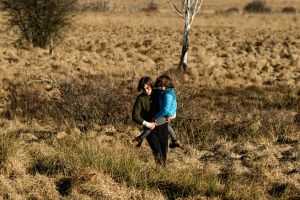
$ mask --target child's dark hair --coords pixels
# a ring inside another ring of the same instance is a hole
[[[152,89],[154,85],[154,84],[150,77],[144,77],[140,79],[138,86],[138,91],[142,91],[145,85],[147,85],[151,87]]]
[[[170,78],[170,77],[164,74],[164,75],[159,76],[156,80],[155,85],[155,87],[163,87],[170,88],[174,88],[174,87]]]

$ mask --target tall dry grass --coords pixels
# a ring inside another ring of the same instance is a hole
[[[49,99],[42,95],[40,90],[20,82],[16,85],[9,83],[8,105],[3,116],[6,120],[17,119],[29,125],[35,121],[41,121],[45,124],[52,126],[52,132],[36,132],[37,137],[34,141],[44,140],[53,150],[41,150],[34,148],[28,152],[30,162],[26,165],[26,170],[31,176],[42,175],[49,177],[55,177],[57,186],[61,195],[70,197],[78,192],[82,195],[89,195],[96,199],[102,195],[97,186],[98,182],[87,177],[93,177],[98,180],[98,173],[108,175],[118,184],[134,188],[140,191],[149,190],[151,195],[158,192],[167,199],[194,197],[205,197],[226,199],[239,198],[239,199],[281,197],[291,192],[289,196],[293,197],[297,195],[290,184],[274,182],[266,187],[260,187],[267,176],[264,162],[256,163],[254,159],[255,155],[252,151],[237,145],[233,148],[226,150],[222,145],[229,143],[244,143],[249,142],[258,145],[261,141],[297,144],[299,140],[298,91],[290,87],[280,86],[259,87],[255,85],[243,88],[230,87],[220,88],[203,87],[199,88],[192,86],[187,83],[181,84],[176,87],[178,98],[178,114],[172,125],[180,140],[186,145],[199,150],[210,151],[213,158],[227,164],[221,168],[211,166],[209,154],[198,157],[207,167],[193,165],[173,170],[171,162],[165,169],[157,169],[153,161],[149,163],[151,156],[149,148],[137,156],[137,150],[125,147],[126,138],[134,137],[124,130],[128,127],[137,127],[130,119],[131,109],[137,94],[129,84],[122,81],[115,85],[110,84],[110,80],[104,77],[85,76],[80,79],[68,78],[63,81],[57,79],[57,87],[50,90],[56,90],[56,94]],[[11,149],[15,149],[10,141],[19,142],[12,139],[2,142],[2,153],[5,157]],[[13,131],[14,135],[26,134],[30,130],[22,127]],[[279,158],[271,157],[270,163],[265,165],[273,166]],[[79,189],[89,180],[93,186],[84,186],[88,189]],[[184,75],[177,71],[176,76],[179,81]],[[105,130],[100,128],[112,124],[112,129]],[[87,170],[79,178],[77,173],[83,169]],[[233,152],[239,155],[235,158],[231,157]]]
[[[0,160],[0,196],[7,199],[238,199],[299,199],[299,94],[298,88],[299,46],[297,16],[278,14],[267,15],[209,14],[209,9],[218,10],[210,1],[204,13],[197,17],[192,28],[188,75],[181,72],[176,68],[180,54],[183,24],[177,16],[159,8],[159,12],[121,13],[105,13],[87,12],[76,22],[75,29],[66,33],[68,37],[59,44],[55,44],[54,57],[44,50],[22,43],[13,42],[17,30],[1,34],[0,64],[1,87],[0,107],[1,115]],[[174,81],[178,103],[177,117],[171,125],[184,145],[184,149],[169,149],[166,169],[157,168],[148,145],[145,141],[140,149],[128,147],[126,141],[138,135],[142,129],[131,121],[131,111],[135,98],[139,94],[136,90],[137,82],[132,78],[135,64],[137,78],[147,75],[154,79],[160,74],[168,73]],[[225,5],[221,2],[217,7],[236,7],[232,0]],[[280,8],[282,4],[278,3],[273,5]]]

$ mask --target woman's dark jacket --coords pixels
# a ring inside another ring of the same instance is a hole
[[[132,113],[132,120],[137,123],[141,125],[142,125],[143,121],[151,122],[153,117],[158,113],[160,109],[159,104],[159,90],[155,89],[153,89],[152,93],[150,96],[143,93],[140,94],[137,98],[134,105]]]

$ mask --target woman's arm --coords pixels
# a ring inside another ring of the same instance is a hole
[[[148,122],[144,120],[141,116],[142,110],[142,102],[141,98],[137,97],[136,101],[133,108],[132,115],[132,120],[137,123],[152,130],[155,128],[156,124],[155,122]]]
[[[155,122],[151,122],[151,123],[144,120],[142,124],[143,126],[148,128],[152,130],[154,129],[157,124]]]
[[[142,102],[140,97],[138,96],[133,107],[132,116],[132,120],[138,124],[142,125],[142,124],[144,120],[141,116],[142,106]]]

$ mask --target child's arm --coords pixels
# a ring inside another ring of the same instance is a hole
[[[167,115],[169,112],[171,108],[171,103],[173,99],[172,95],[168,94],[166,94],[163,102],[162,103],[162,109],[156,114],[156,118],[159,119],[165,116],[167,116]]]
[[[166,118],[166,122],[168,122],[176,118],[176,112],[173,116],[167,117]]]

